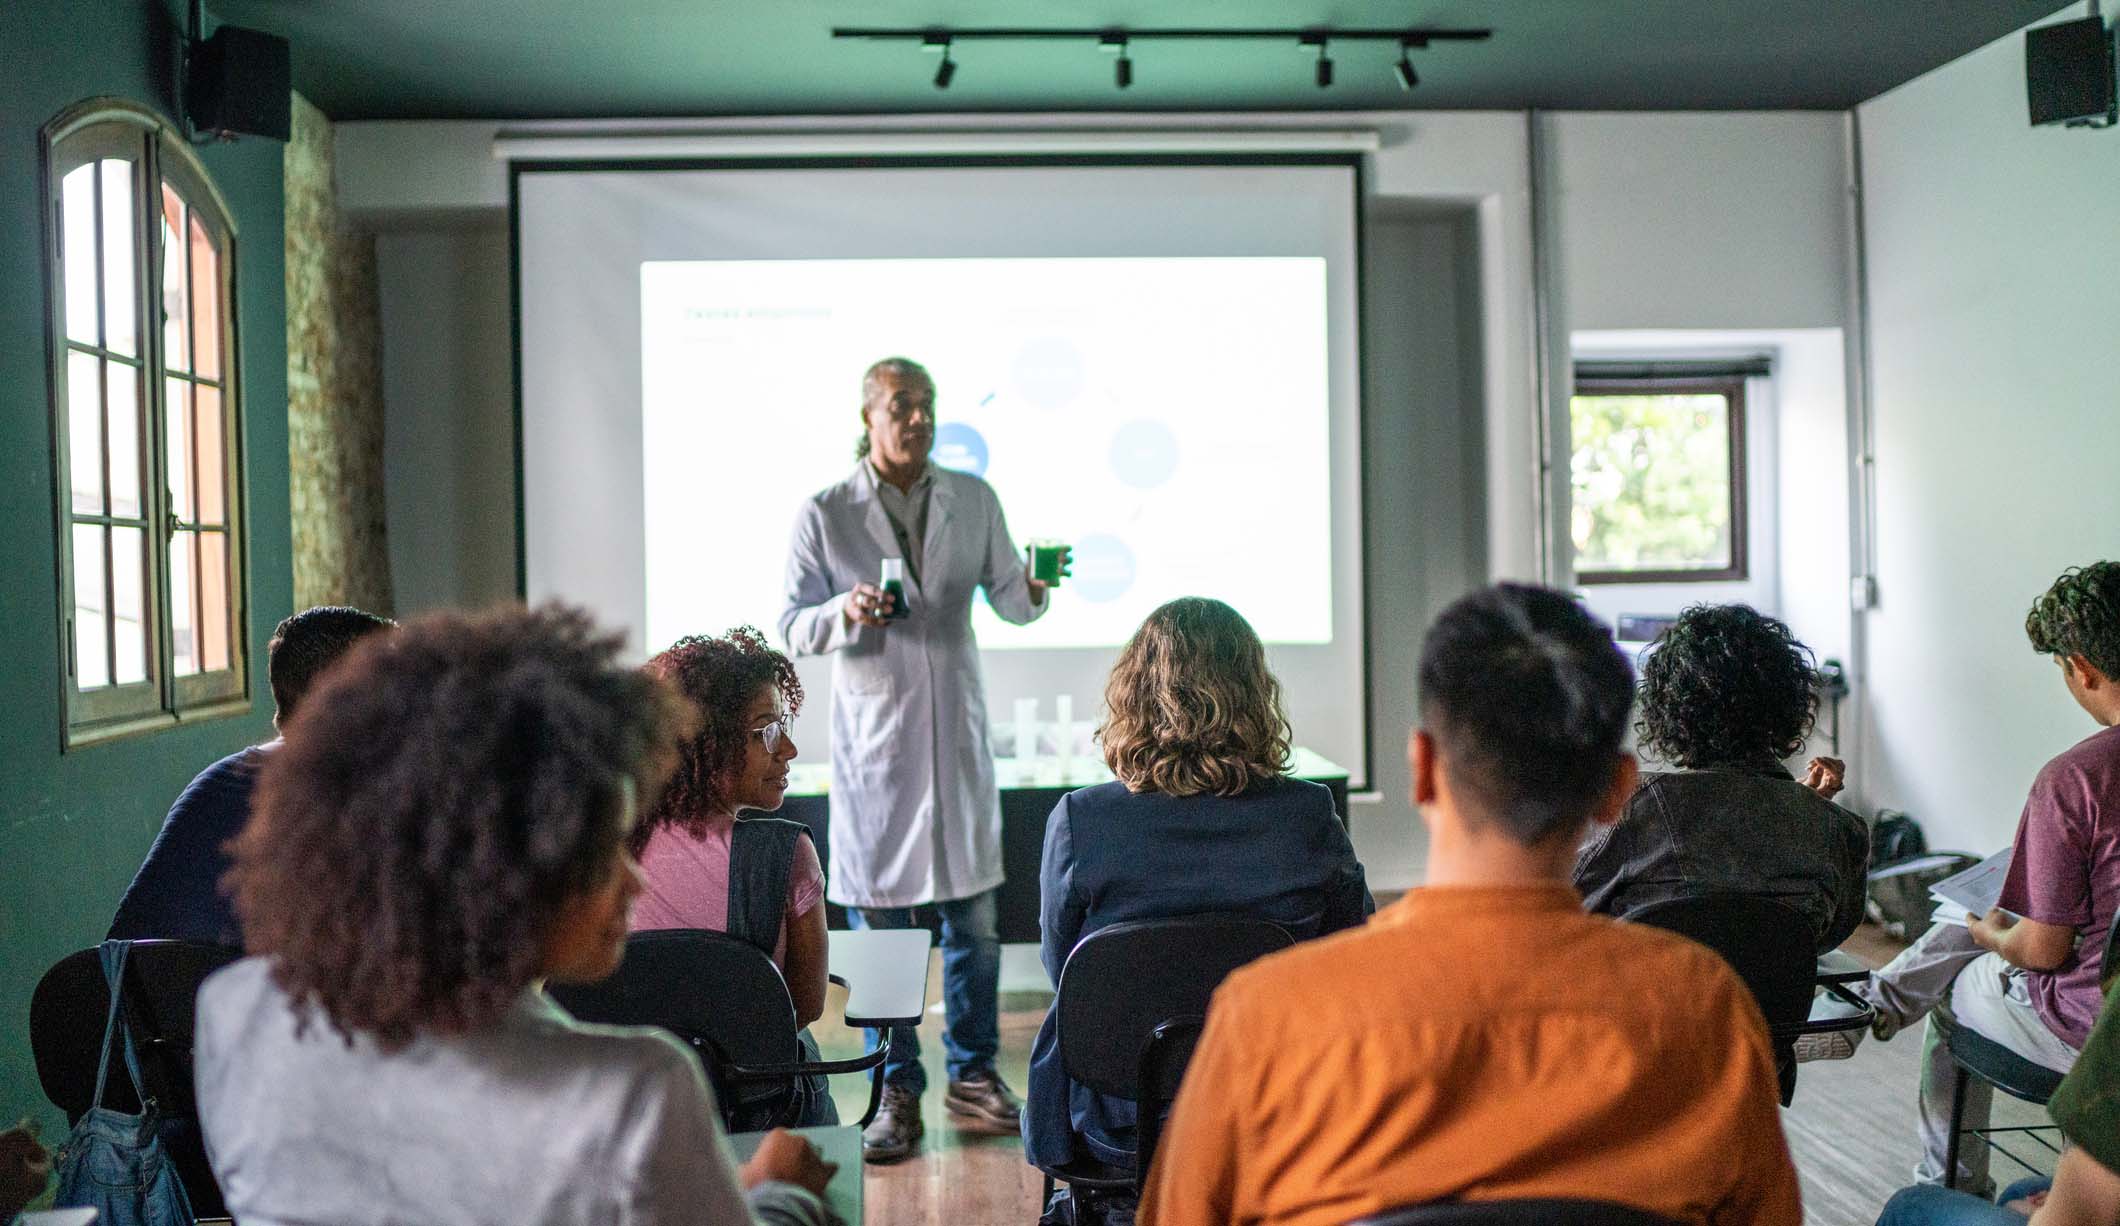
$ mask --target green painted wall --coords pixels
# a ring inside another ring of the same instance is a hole
[[[165,0],[5,0],[0,5],[0,1119],[40,1110],[51,1126],[61,1122],[37,1089],[27,1036],[28,1005],[37,978],[58,957],[99,940],[166,807],[192,775],[215,758],[269,735],[270,691],[254,677],[252,713],[61,754],[45,274],[39,252],[45,236],[39,189],[39,126],[67,106],[93,96],[118,95],[172,114],[178,6]],[[203,149],[202,158],[233,211],[238,233],[240,372],[246,405],[245,488],[249,533],[251,658],[261,671],[268,632],[291,609],[281,146],[256,139]]]

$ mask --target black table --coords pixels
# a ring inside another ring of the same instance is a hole
[[[1011,783],[1015,763],[1001,759],[1001,772],[1002,848],[1005,878],[997,896],[999,938],[1008,944],[1039,941],[1039,874],[1046,820],[1062,795],[1078,788],[1108,781],[1112,777],[1094,760],[1079,760],[1063,775],[1056,766],[1033,775],[1039,781],[1018,786]],[[803,822],[810,830],[822,862],[829,866],[829,795],[821,785],[822,767],[797,768],[794,784],[776,816]],[[1311,752],[1295,750],[1295,774],[1328,787],[1342,822],[1347,822],[1349,777],[1346,770]],[[848,927],[843,908],[828,906],[828,926],[839,930]]]

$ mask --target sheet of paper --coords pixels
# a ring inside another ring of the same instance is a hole
[[[1976,915],[1984,915],[1998,904],[2011,860],[2011,849],[2005,848],[1978,864],[1933,885],[1930,894],[1940,905],[1938,917],[1962,924],[1964,911]]]

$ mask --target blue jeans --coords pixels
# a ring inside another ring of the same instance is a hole
[[[1966,1193],[1948,1190],[1937,1184],[1920,1184],[1901,1190],[1886,1205],[1877,1226],[2022,1226],[2028,1220],[2021,1215]],[[2019,1180],[2003,1192],[1998,1201],[2005,1203],[2047,1188],[2052,1182],[2043,1176]]]
[[[948,1073],[952,1081],[992,1070],[998,1050],[998,986],[1000,958],[995,890],[974,896],[935,904],[941,920],[943,990],[946,1018],[944,1042]],[[885,1083],[924,1093],[927,1075],[920,1061],[917,1031],[909,1025],[890,1029],[891,1053],[884,1070]],[[912,908],[848,908],[849,922],[856,928],[887,930],[915,927]],[[877,1031],[868,1031],[867,1046],[872,1051],[878,1041]]]

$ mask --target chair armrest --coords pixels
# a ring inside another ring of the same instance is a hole
[[[863,1072],[880,1065],[885,1058],[885,1050],[880,1047],[859,1057],[842,1060],[801,1061],[761,1065],[724,1064],[719,1067],[722,1075],[731,1082],[769,1082],[816,1075],[833,1075]]]

